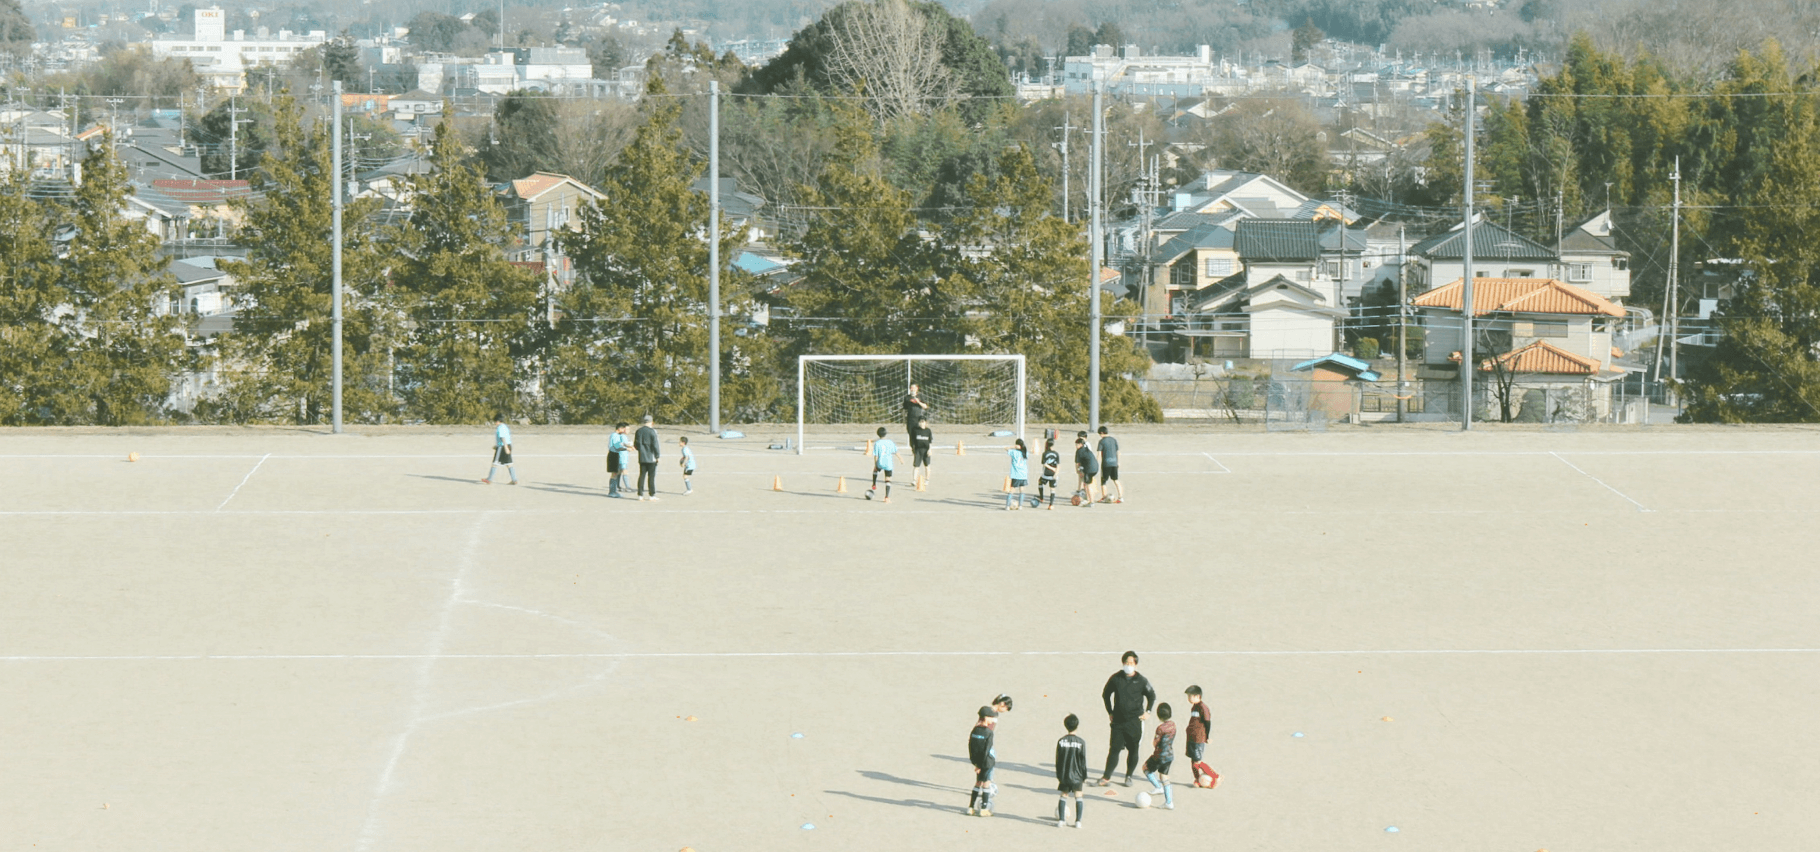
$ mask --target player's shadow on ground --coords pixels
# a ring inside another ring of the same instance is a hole
[[[569,495],[595,497],[607,497],[608,493],[605,488],[564,483],[541,483],[534,485],[526,485],[526,489]]]
[[[875,803],[931,810],[965,816],[963,806],[956,804],[940,804],[931,801],[918,799],[895,799],[862,795],[846,791],[824,790],[828,794],[837,795]],[[1043,825],[1049,824],[1049,821],[1039,820],[995,810],[994,816],[1010,820],[1027,822]],[[956,797],[967,791],[961,790],[955,793]],[[907,782],[920,785],[921,782]]]
[[[1000,761],[995,764],[996,770],[1018,772],[1048,778],[1054,778],[1053,770],[1026,764]],[[931,757],[955,762],[971,764],[970,758],[939,754],[932,754]]]

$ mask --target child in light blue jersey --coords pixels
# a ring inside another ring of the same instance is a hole
[[[680,453],[679,465],[682,471],[682,477],[685,488],[685,496],[692,495],[691,477],[695,471],[695,457],[689,445],[688,437],[679,437]]]
[[[495,427],[495,448],[487,477],[481,480],[481,484],[490,484],[493,476],[499,466],[505,466],[510,476],[512,485],[518,484],[512,457],[512,440],[511,431],[504,421],[503,414],[495,414],[493,420]]]
[[[1020,438],[1015,440],[1014,445],[1008,449],[1010,468],[1006,492],[1006,511],[1013,511],[1021,508],[1024,498],[1024,490],[1027,485],[1028,473],[1028,452],[1024,441]]]
[[[877,490],[880,473],[884,476],[885,489],[882,503],[890,503],[891,476],[893,472],[897,445],[885,436],[889,433],[886,428],[880,427],[876,433],[877,437],[873,445],[874,470],[872,476],[872,485],[866,494],[866,499],[871,500]]]

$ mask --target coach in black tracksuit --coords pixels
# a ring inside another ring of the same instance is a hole
[[[1102,777],[1098,782],[1098,786],[1108,786],[1121,749],[1126,753],[1125,785],[1130,786],[1132,776],[1138,763],[1142,739],[1142,721],[1156,703],[1155,691],[1144,676],[1137,672],[1138,655],[1133,651],[1127,651],[1121,658],[1123,668],[1110,677],[1102,692],[1102,699],[1110,718],[1110,734],[1108,752]]]

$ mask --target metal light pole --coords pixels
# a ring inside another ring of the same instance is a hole
[[[1100,271],[1102,266],[1103,148],[1103,102],[1104,80],[1096,80],[1093,99],[1092,139],[1089,176],[1091,220],[1090,235],[1092,242],[1090,257],[1089,292],[1090,330],[1089,377],[1089,431],[1097,430],[1100,423],[1100,348],[1101,322]]]
[[[332,124],[333,128],[332,231],[332,434],[343,433],[343,366],[342,343],[343,322],[342,311],[342,226],[343,198],[341,168],[342,160],[342,81],[334,81],[333,88]]]
[[[1463,431],[1470,431],[1472,424],[1473,385],[1474,283],[1474,266],[1473,245],[1475,130],[1476,78],[1469,76],[1465,121],[1464,205],[1462,314],[1463,334],[1461,365]]]
[[[720,180],[718,132],[719,126],[719,80],[710,81],[709,118],[710,129],[709,182],[710,215],[709,230],[709,342],[710,422],[711,431],[716,435],[721,433],[720,402],[720,312]]]

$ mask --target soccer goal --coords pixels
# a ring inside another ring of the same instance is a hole
[[[806,424],[888,425],[904,423],[904,404],[910,384],[918,385],[922,401],[931,408],[930,423],[937,428],[958,426],[1009,428],[1019,438],[1024,435],[1026,414],[1026,367],[1024,355],[799,355],[797,452],[803,453]]]

